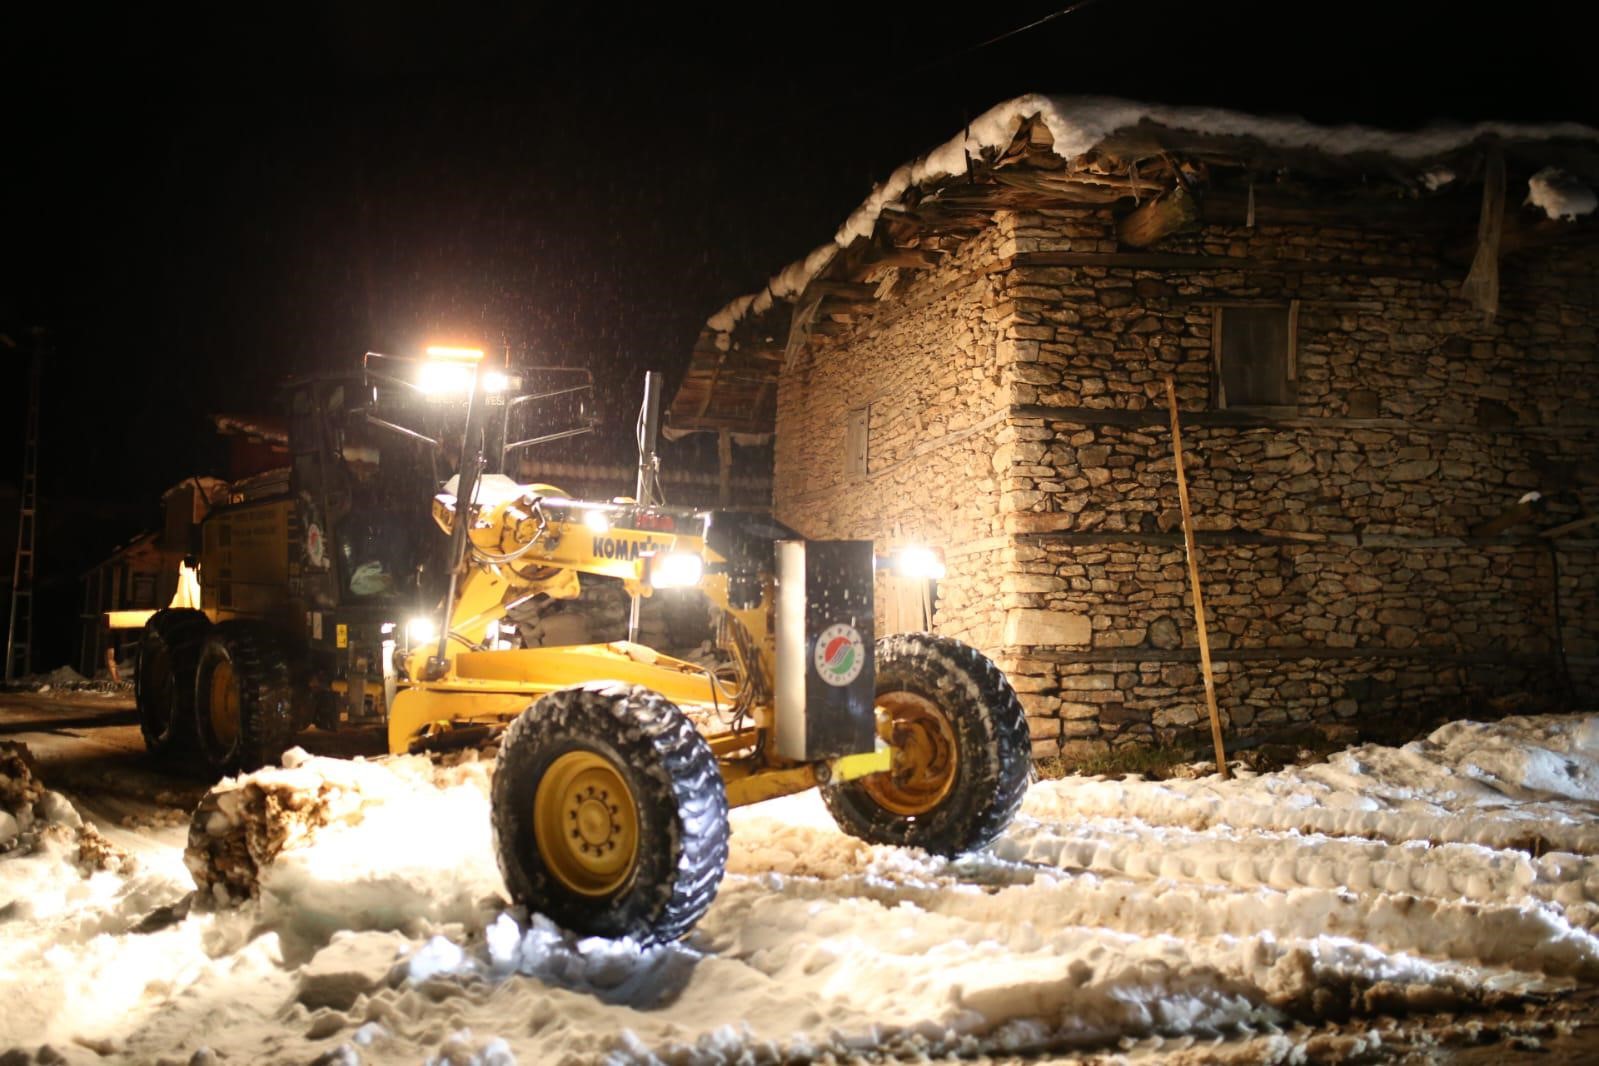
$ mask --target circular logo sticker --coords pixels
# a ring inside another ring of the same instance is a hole
[[[325,568],[327,563],[325,539],[319,526],[314,522],[307,525],[305,545],[308,561],[314,567],[319,569]]]
[[[853,626],[846,624],[836,624],[825,629],[818,638],[815,645],[814,658],[815,667],[822,680],[834,686],[842,686],[850,683],[860,674],[865,664],[866,656],[862,638]]]

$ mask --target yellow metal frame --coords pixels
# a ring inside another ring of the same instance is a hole
[[[700,555],[709,568],[724,561],[697,536],[611,527],[601,533],[580,522],[554,520],[540,511],[535,498],[557,491],[533,485],[523,497],[481,505],[474,514],[468,539],[478,556],[460,582],[447,630],[445,670],[433,680],[426,680],[437,645],[416,648],[406,657],[403,679],[389,709],[388,746],[392,753],[408,751],[416,741],[463,725],[507,723],[545,694],[590,682],[609,681],[640,685],[657,692],[694,716],[726,714],[736,696],[702,668],[630,642],[512,650],[483,650],[489,627],[505,616],[507,602],[534,592],[567,599],[579,593],[579,573],[619,578],[630,593],[650,595],[647,566],[655,553],[688,552]],[[756,741],[758,729],[769,724],[769,709],[755,708],[757,724],[746,730],[705,734],[721,766],[730,805],[737,806],[806,790],[823,781],[844,781],[890,769],[892,752],[887,747],[813,764],[796,763],[764,753]],[[753,609],[734,608],[728,601],[726,575],[711,572],[698,587],[744,630],[758,662],[751,666],[767,679],[775,678],[775,640],[769,625],[770,586]],[[457,518],[455,497],[441,493],[432,505],[435,521],[448,534]]]

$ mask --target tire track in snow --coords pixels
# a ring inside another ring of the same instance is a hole
[[[951,862],[858,844],[841,853],[807,837],[829,831],[797,828],[769,835],[757,855],[742,856],[735,837],[733,870],[758,875],[775,890],[823,899],[854,895],[891,907],[903,903],[997,927],[1014,922],[1092,925],[1144,936],[1243,937],[1263,932],[1302,942],[1322,935],[1358,939],[1387,951],[1555,976],[1599,977],[1599,938],[1569,921],[1560,905],[1509,891],[1482,901],[1374,887],[1358,890],[1331,882],[1332,857],[1250,853],[1238,842],[1196,834],[1174,849],[1159,831],[1141,832],[1130,822],[1115,827],[1134,839],[1105,849],[1040,830],[1033,834],[1036,850],[1027,846],[1027,827],[1015,828],[996,845],[994,854]],[[803,856],[831,853],[839,860],[830,869],[808,866]],[[1324,843],[1322,838],[1283,837],[1284,845]],[[785,864],[773,840],[782,839],[796,861]],[[1234,853],[1207,859],[1204,847],[1230,847]],[[1352,863],[1352,867],[1380,871],[1380,862]]]
[[[1366,839],[1259,830],[1244,835],[1221,826],[1202,831],[1150,825],[1130,819],[1086,819],[1067,826],[1023,816],[993,848],[993,854],[1007,860],[1108,874],[1288,890],[1303,887],[1400,894],[1485,904],[1535,901],[1558,904],[1571,924],[1591,932],[1599,921],[1599,860],[1565,853],[1534,857],[1522,851],[1471,844],[1391,843]]]
[[[1394,842],[1469,843],[1539,855],[1550,852],[1599,855],[1599,727],[1547,719],[1509,719],[1493,725],[1463,722],[1444,727],[1431,737],[1396,749],[1368,745],[1335,755],[1329,762],[1262,775],[1244,773],[1226,782],[1213,778],[1159,781],[1068,778],[1036,784],[1024,800],[1023,813],[1042,820],[1070,822],[1084,818],[1134,818],[1152,825],[1311,833]],[[1516,736],[1513,744],[1496,730]]]
[[[914,1027],[927,1021],[904,1017],[902,1003],[948,1003],[944,1025],[993,1032],[1007,1023],[1035,1020],[1051,1033],[1047,1046],[1086,1046],[1155,1033],[1253,1030],[1289,1018],[1343,1017],[1351,1013],[1470,1008],[1510,996],[1469,967],[1384,952],[1375,947],[1338,937],[1279,938],[1269,933],[1211,938],[1147,935],[1058,917],[1041,895],[1023,905],[1016,887],[993,894],[944,888],[930,909],[865,879],[842,887],[859,893],[839,898],[826,884],[808,879],[784,879],[779,886],[740,876],[707,917],[707,947],[723,958],[737,958],[782,989],[824,985],[876,1018]],[[967,1010],[982,1020],[961,1021]]]

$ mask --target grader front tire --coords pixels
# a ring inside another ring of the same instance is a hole
[[[702,736],[673,703],[643,687],[603,682],[555,692],[541,698],[508,727],[502,739],[492,785],[493,836],[500,869],[513,898],[575,932],[612,938],[630,937],[642,944],[670,942],[686,934],[711,904],[727,863],[728,827],[725,789],[715,758]]]
[[[1024,712],[1009,682],[986,656],[959,641],[923,632],[885,637],[876,644],[876,704],[894,755],[891,771],[822,788],[823,800],[842,831],[872,843],[914,846],[942,855],[955,855],[987,845],[1006,828],[1021,803],[1031,765],[1031,745]]]

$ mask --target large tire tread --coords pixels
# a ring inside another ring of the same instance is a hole
[[[256,770],[277,763],[295,735],[293,658],[285,641],[274,629],[260,623],[242,620],[225,622],[214,627],[201,646],[194,681],[194,714],[199,751],[212,772],[222,775]],[[208,714],[209,668],[220,658],[231,660],[239,688],[240,719],[233,744],[224,743],[211,729]]]
[[[576,932],[612,938],[629,937],[642,945],[671,942],[687,934],[712,903],[726,867],[729,843],[728,808],[721,772],[708,744],[679,708],[649,689],[615,682],[596,682],[543,696],[509,726],[502,738],[492,784],[492,825],[497,859],[511,897]],[[607,897],[584,897],[566,888],[546,869],[534,838],[532,802],[543,772],[559,754],[581,749],[597,752],[621,769],[633,794],[639,829],[637,861],[628,880]]]
[[[955,733],[959,759],[953,789],[937,806],[922,815],[906,816],[879,807],[859,780],[823,787],[821,796],[842,831],[872,843],[919,847],[936,854],[951,856],[983,848],[997,838],[1010,823],[1021,803],[1031,772],[1031,741],[1025,713],[1011,685],[995,664],[978,650],[952,638],[925,633],[905,633],[881,638],[876,645],[877,692],[907,690],[923,696],[942,709]]]
[[[193,678],[201,643],[211,625],[204,612],[185,608],[167,608],[155,612],[147,622],[140,642],[135,671],[135,700],[141,732],[148,752],[157,756],[171,756],[193,747]]]

